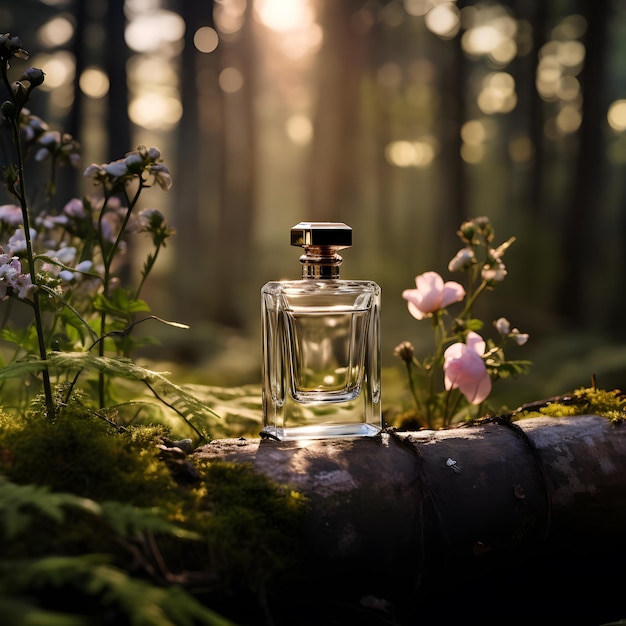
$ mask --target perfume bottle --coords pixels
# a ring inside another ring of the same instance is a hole
[[[380,322],[381,289],[375,282],[341,279],[339,269],[343,259],[337,252],[352,245],[352,229],[343,223],[321,222],[302,222],[291,228],[291,244],[305,249],[299,261],[302,265],[302,279],[270,282],[262,287],[263,381],[263,436],[284,440],[366,436],[376,435],[381,429]]]

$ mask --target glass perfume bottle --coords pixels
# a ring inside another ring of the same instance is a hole
[[[381,289],[374,281],[341,280],[339,269],[343,259],[337,252],[352,245],[352,229],[343,223],[321,222],[302,222],[291,228],[291,244],[305,249],[299,261],[302,265],[302,279],[269,282],[262,289],[263,373],[263,435],[284,440],[377,435],[381,428],[380,321]]]

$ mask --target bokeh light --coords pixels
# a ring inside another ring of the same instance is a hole
[[[435,149],[431,139],[416,141],[410,141],[402,140],[394,141],[388,144],[385,150],[385,156],[388,162],[393,166],[405,168],[411,167],[418,168],[425,168],[430,166],[435,157]]]
[[[310,118],[304,115],[291,115],[286,122],[286,130],[287,134],[293,143],[297,145],[304,145],[309,144],[313,136],[313,126]]]
[[[166,130],[175,127],[182,116],[182,106],[179,99],[167,94],[152,92],[146,92],[134,98],[129,105],[129,117],[133,123],[143,128],[151,130],[155,129]]]
[[[72,39],[74,32],[74,26],[71,17],[67,15],[58,15],[51,19],[40,27],[37,33],[37,38],[41,45],[48,48],[62,46],[66,44]]]
[[[109,80],[107,74],[101,69],[97,67],[88,67],[81,73],[79,80],[79,85],[82,92],[87,96],[94,99],[98,99],[103,97],[109,92]]]
[[[73,56],[69,51],[59,50],[50,54],[41,54],[32,60],[33,67],[41,67],[45,68],[45,79],[40,88],[46,91],[52,91],[66,85],[71,84],[74,78],[75,68],[75,61]]]
[[[219,73],[218,80],[218,84],[223,91],[227,93],[235,93],[243,87],[244,81],[242,73],[236,67],[226,67]]]
[[[216,30],[207,26],[205,26],[198,29],[194,34],[193,39],[194,45],[201,53],[211,53],[218,47],[219,41],[219,36]]]
[[[426,26],[429,30],[443,39],[451,39],[456,36],[460,29],[460,13],[456,5],[448,2],[434,6],[425,16],[425,22]]]
[[[218,31],[224,34],[233,34],[238,32],[243,26],[247,4],[247,0],[215,0],[215,4],[213,14],[215,24]]]
[[[125,32],[125,40],[130,49],[139,52],[155,52],[167,44],[181,43],[185,30],[185,23],[181,16],[174,12],[161,9],[152,11],[135,16],[129,22]]]
[[[620,99],[615,101],[610,105],[607,116],[607,120],[610,127],[617,132],[621,132],[626,130],[626,99]]]
[[[256,16],[263,25],[277,32],[285,32],[293,30],[299,30],[309,26],[314,22],[315,16],[313,9],[308,0],[255,0],[254,6]]]
[[[477,103],[481,111],[486,114],[503,113],[507,113],[513,110],[517,103],[517,96],[515,90],[515,80],[511,74],[504,72],[491,72],[482,80],[482,88],[478,96]]]
[[[462,18],[466,28],[461,40],[462,49],[469,55],[475,57],[486,57],[495,64],[499,66],[505,66],[513,60],[517,53],[517,42],[518,24],[516,19],[510,15],[507,9],[500,5],[486,6],[481,4],[463,9]]]
[[[548,138],[555,141],[578,130],[582,122],[582,90],[577,76],[583,68],[586,54],[584,43],[570,37],[581,37],[586,29],[586,22],[580,15],[573,15],[565,18],[552,30],[551,38],[540,48],[535,81],[538,94],[547,103],[553,104],[557,110],[544,124],[544,132]]]

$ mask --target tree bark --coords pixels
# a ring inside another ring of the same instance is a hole
[[[512,423],[503,421],[439,431],[387,432],[375,438],[285,442],[262,440],[217,440],[197,450],[197,457],[251,464],[261,473],[306,495],[311,503],[303,531],[301,562],[302,602],[321,599],[376,598],[378,610],[385,612],[395,605],[395,620],[402,611],[407,624],[416,623],[410,616],[420,614],[419,623],[445,623],[462,616],[465,623],[532,623],[538,606],[529,600],[550,596],[556,622],[570,611],[579,625],[583,610],[576,606],[578,584],[595,595],[590,620],[615,619],[614,594],[602,573],[615,571],[626,550],[626,429],[598,416],[529,419]],[[557,593],[562,587],[572,594],[568,605]],[[550,609],[541,604],[542,618],[548,618]],[[601,591],[589,591],[602,580]],[[458,599],[449,603],[451,593]]]

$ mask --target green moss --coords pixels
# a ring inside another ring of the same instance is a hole
[[[256,473],[251,465],[209,461],[197,462],[201,478],[199,484],[186,492],[187,498],[176,515],[185,517],[185,526],[201,534],[203,538],[202,545],[188,544],[178,548],[177,557],[188,569],[206,571],[206,563],[211,563],[211,571],[219,577],[219,593],[232,602],[264,605],[272,597],[279,598],[287,584],[294,585],[293,573],[300,551],[301,526],[308,504],[306,498],[290,489],[273,483],[265,477]],[[213,598],[216,590],[214,581],[208,584],[209,595]]]
[[[552,417],[560,417],[580,415],[582,411],[576,406],[561,403],[557,402],[553,402],[544,407],[542,407],[537,411],[540,415]]]
[[[158,497],[176,488],[167,467],[159,461],[156,445],[166,433],[164,427],[144,426],[122,428],[86,410],[80,403],[72,402],[61,410],[53,420],[48,419],[43,412],[32,410],[24,417],[0,417],[0,445],[11,454],[1,468],[5,475],[18,482],[45,485],[55,491],[68,492],[98,500],[115,499],[147,507]]]
[[[157,553],[146,558],[162,561],[170,572],[194,573],[211,599],[247,594],[263,603],[297,559],[301,525],[307,504],[304,497],[254,472],[252,466],[221,462],[195,461],[192,456],[178,461],[189,471],[182,482],[172,470],[181,467],[165,460],[159,446],[170,433],[163,426],[116,426],[112,414],[104,416],[87,411],[77,396],[50,421],[36,402],[26,416],[12,416],[0,411],[0,474],[17,484],[45,486],[54,492],[74,494],[102,503],[113,501],[161,511],[166,519],[197,535],[197,541],[184,540],[172,534],[157,537]],[[34,516],[27,531],[11,543],[11,558],[37,558],[50,554],[77,555],[95,553],[107,554],[116,566],[126,570],[137,565],[135,556],[151,545],[146,537],[120,541],[115,526],[80,510],[67,510],[62,526],[45,516]]]
[[[610,422],[617,423],[626,420],[626,398],[620,390],[607,390],[591,387],[589,388],[579,388],[561,401],[550,402],[538,410],[539,414],[552,417],[559,417],[589,414],[599,415],[607,418]],[[532,417],[528,413],[523,417]]]

